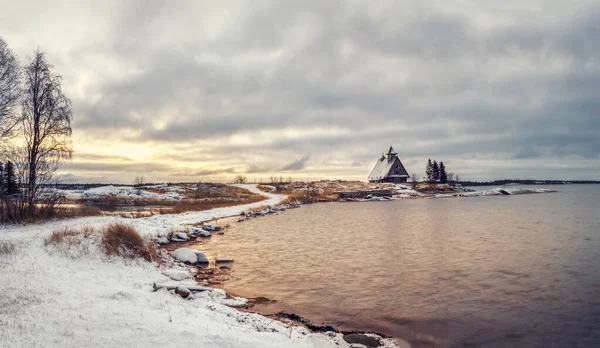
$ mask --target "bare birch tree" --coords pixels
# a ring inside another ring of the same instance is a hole
[[[0,140],[4,140],[11,132],[19,120],[15,111],[21,92],[19,67],[17,59],[4,40],[0,36]]]
[[[62,90],[62,80],[60,76],[52,72],[53,66],[49,64],[44,53],[38,49],[34,53],[28,65],[24,69],[24,87],[22,105],[22,126],[27,154],[27,193],[28,215],[33,216],[40,186],[51,182],[60,162],[72,157],[71,126],[72,114],[70,101],[64,94]]]

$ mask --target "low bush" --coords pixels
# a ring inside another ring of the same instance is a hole
[[[54,231],[43,241],[46,246],[66,243],[73,244],[80,244],[82,240],[79,236],[87,238],[91,236],[95,231],[94,227],[89,226],[85,226],[79,229],[67,227]]]
[[[10,255],[16,252],[16,246],[14,242],[7,240],[0,240],[0,255]]]
[[[134,228],[128,225],[119,223],[112,223],[103,230],[102,239],[102,248],[107,255],[112,255],[130,259],[141,258],[147,261],[157,260],[157,250],[153,243],[144,239]]]

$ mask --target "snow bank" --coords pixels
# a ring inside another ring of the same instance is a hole
[[[191,222],[199,223],[211,218],[234,215],[244,210],[262,205],[279,203],[286,196],[266,194],[269,200],[238,207],[214,209],[210,211],[127,220],[116,217],[95,217],[66,220],[39,225],[0,227],[0,239],[9,239],[19,244],[16,254],[0,259],[0,284],[2,288],[0,299],[0,347],[46,347],[50,348],[91,347],[121,347],[136,348],[159,347],[263,347],[318,348],[349,347],[340,334],[313,334],[303,327],[291,326],[256,314],[241,312],[225,305],[242,303],[245,299],[226,299],[223,290],[213,290],[194,294],[194,300],[186,300],[165,289],[154,292],[152,284],[166,282],[184,274],[167,270],[162,273],[153,263],[109,257],[102,253],[95,238],[82,238],[82,243],[74,246],[81,249],[82,253],[66,253],[58,247],[44,246],[43,239],[56,229],[67,226],[74,228],[89,226],[101,227],[113,222],[127,222],[144,234],[153,235],[167,232],[170,226]],[[180,252],[185,260],[198,259],[198,253]],[[177,284],[187,288],[196,284],[187,278]],[[386,347],[394,346],[387,340]]]
[[[460,196],[465,197],[491,196],[510,195],[532,194],[539,193],[552,193],[558,191],[550,189],[534,188],[494,188],[487,190],[483,191],[467,192],[461,193]]]
[[[237,304],[245,301],[241,299],[225,300],[222,292],[214,291],[195,294],[193,300],[186,300],[166,290],[152,291],[152,281],[168,279],[152,264],[144,262],[126,262],[120,259],[112,259],[102,255],[97,248],[91,248],[89,258],[73,259],[44,246],[40,239],[30,239],[16,257],[3,261],[0,265],[2,284],[0,327],[0,347],[46,347],[50,348],[111,347],[145,348],[150,347],[230,347],[234,348],[251,347],[348,347],[340,335],[315,334],[301,327],[291,327],[260,315],[240,312],[224,304]],[[184,281],[180,286],[187,287],[190,281]]]
[[[138,188],[130,186],[116,186],[110,185],[92,188],[87,190],[65,190],[64,193],[67,198],[72,200],[81,199],[101,199],[107,196],[111,196],[124,199],[146,199],[169,200],[178,200],[184,198],[181,195],[173,190],[163,193],[157,193],[144,190],[148,188],[164,188],[165,183],[161,185],[159,185],[148,187]]]
[[[166,270],[162,272],[162,274],[167,276],[171,279],[173,280],[180,281],[186,279],[187,279],[191,276],[187,270],[183,270],[169,269],[171,270]]]
[[[549,193],[558,192],[555,190],[550,189],[532,188],[508,188],[504,190],[508,192],[512,195],[524,194],[545,193]]]

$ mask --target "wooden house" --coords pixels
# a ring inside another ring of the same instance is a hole
[[[382,182],[401,183],[405,183],[408,181],[409,175],[392,146],[391,145],[388,152],[386,155],[382,154],[381,158],[378,159],[368,178],[369,182]]]

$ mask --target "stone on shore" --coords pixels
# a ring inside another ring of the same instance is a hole
[[[184,241],[188,241],[189,239],[189,237],[187,233],[180,232],[176,232],[174,236],[174,240]]]
[[[354,333],[352,334],[348,334],[343,337],[344,341],[351,344],[357,344],[365,346],[369,348],[373,348],[380,347],[381,345],[381,341],[377,338],[363,334]]]
[[[192,294],[190,290],[183,286],[178,286],[174,292],[184,298],[187,298]]]
[[[177,260],[181,262],[192,264],[194,264],[198,263],[199,258],[196,253],[192,250],[188,248],[179,248],[172,252],[171,256]]]
[[[195,253],[196,257],[196,262],[199,263],[209,263],[209,261],[205,254],[203,252],[199,251],[192,251]]]

